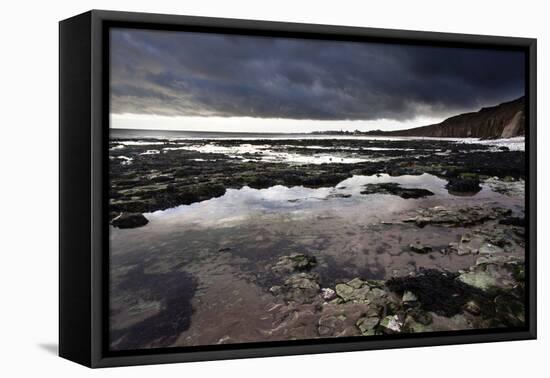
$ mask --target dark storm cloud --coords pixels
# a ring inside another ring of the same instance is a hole
[[[405,120],[420,116],[434,116],[475,109],[513,99],[523,95],[524,66],[522,53],[506,51],[447,48],[255,37],[173,32],[119,29],[112,31],[111,76],[112,112],[167,115],[234,116],[328,120],[352,119],[357,120],[391,119]]]

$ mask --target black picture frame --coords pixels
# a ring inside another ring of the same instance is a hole
[[[94,10],[62,21],[59,25],[59,204],[59,356],[90,367],[100,367],[271,356],[457,344],[536,339],[536,61],[536,39],[335,26],[137,13]],[[107,188],[108,184],[107,155],[109,116],[108,28],[114,26],[167,30],[178,30],[360,41],[382,41],[386,43],[402,43],[521,50],[526,53],[526,174],[526,225],[528,232],[526,243],[526,283],[528,292],[526,307],[526,327],[520,329],[482,330],[359,338],[343,338],[191,347],[119,352],[110,352],[106,346],[107,318],[108,247]]]

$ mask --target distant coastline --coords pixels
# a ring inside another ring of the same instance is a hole
[[[448,118],[437,124],[401,130],[385,131],[380,129],[367,131],[356,130],[352,131],[338,130],[315,131],[299,133],[272,132],[199,131],[185,130],[139,129],[110,128],[111,137],[116,138],[172,138],[245,138],[290,138],[288,139],[315,137],[394,137],[451,138],[505,139],[525,135],[524,96],[513,101],[507,102],[491,107],[483,108],[477,112],[465,113]]]
[[[491,107],[482,108],[477,112],[465,113],[448,118],[441,122],[436,124],[408,129],[391,131],[375,130],[362,132],[358,130],[352,131],[324,131],[314,132],[314,134],[323,135],[375,136],[396,136],[419,137],[458,138],[469,138],[492,139],[509,138],[521,136],[525,135],[525,100],[523,96],[518,99]]]

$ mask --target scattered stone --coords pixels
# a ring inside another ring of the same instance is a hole
[[[294,274],[280,286],[271,287],[271,292],[275,295],[282,296],[287,302],[302,306],[309,306],[307,319],[318,316],[317,330],[318,336],[332,337],[344,335],[354,335],[358,332],[363,335],[391,334],[407,332],[418,333],[435,331],[508,326],[524,325],[523,285],[524,275],[522,261],[508,255],[506,259],[486,255],[481,263],[458,273],[424,269],[419,269],[416,273],[403,277],[396,277],[386,281],[375,281],[363,280],[357,277],[345,283],[338,283],[333,291],[329,288],[320,289],[317,275],[309,273]],[[322,298],[326,301],[321,307],[321,315],[317,315],[313,307],[317,298]],[[470,243],[477,237],[475,232],[461,239]],[[472,322],[472,315],[478,319]],[[392,294],[385,289],[390,290],[398,295]]]
[[[334,290],[330,288],[322,288],[321,291],[321,297],[326,301],[330,301],[336,298],[337,296],[335,290]]]
[[[400,333],[402,329],[403,325],[403,322],[398,315],[391,315],[384,317],[380,322],[380,327],[383,333],[388,334]]]
[[[358,320],[356,324],[359,329],[360,330],[362,335],[367,336],[375,335],[376,333],[376,329],[380,322],[379,318],[375,316],[370,316],[372,317],[363,317]]]
[[[479,253],[482,254],[491,254],[489,255],[501,253],[503,252],[503,249],[495,245],[488,243],[484,243],[479,249]]]
[[[134,228],[145,226],[149,222],[143,214],[139,213],[121,213],[118,217],[114,218],[110,223],[115,227],[123,229]]]

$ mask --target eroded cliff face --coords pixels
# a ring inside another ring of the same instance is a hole
[[[460,138],[464,137],[487,138],[507,138],[524,135],[525,131],[525,104],[524,97],[492,107],[483,108],[477,112],[461,114],[447,119],[438,124],[392,132],[387,134],[405,136],[446,137],[456,137]]]

